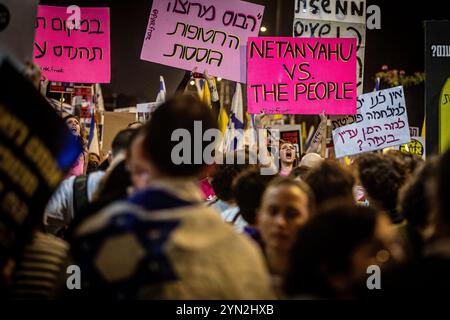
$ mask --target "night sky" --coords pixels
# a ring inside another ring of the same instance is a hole
[[[111,84],[102,86],[106,101],[111,101],[114,94],[117,98],[117,107],[127,107],[133,103],[154,101],[159,87],[159,74],[165,77],[168,94],[172,93],[183,76],[185,71],[140,60],[140,53],[152,3],[152,0],[139,0],[125,1],[121,0],[109,1],[86,0],[82,1],[72,1],[42,0],[41,4],[65,6],[75,4],[82,6],[109,6],[111,11],[111,25],[112,69]],[[426,20],[450,19],[450,12],[446,7],[446,1],[429,0],[420,4],[412,1],[384,0],[367,0],[368,5],[375,4],[379,5],[381,9],[381,30],[367,30],[366,39],[365,66],[365,92],[373,90],[375,73],[380,70],[382,65],[388,65],[391,69],[405,70],[407,74],[424,70],[424,34],[422,22]],[[423,86],[418,86],[406,91],[410,125],[415,126],[420,126],[423,118]],[[268,27],[268,31],[263,35],[275,37],[276,0],[260,0],[251,2],[265,5],[265,12],[262,24]],[[294,0],[282,0],[282,21],[279,36],[291,36],[294,12]]]

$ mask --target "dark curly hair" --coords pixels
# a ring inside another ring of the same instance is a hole
[[[232,189],[233,183],[237,176],[246,169],[248,168],[248,164],[222,164],[217,167],[216,171],[212,175],[211,185],[217,197],[218,198],[223,201],[229,201],[234,199],[234,195]]]
[[[398,192],[405,180],[405,178],[399,170],[393,165],[392,161],[385,157],[377,154],[369,153],[357,157],[356,162],[358,169],[360,181],[367,192],[371,199],[375,200],[380,209],[385,210],[389,215],[393,223],[400,223],[404,218],[397,212],[397,200]]]
[[[352,174],[337,163],[333,161],[325,161],[318,167],[313,169],[306,174],[304,180],[311,188],[314,193],[317,207],[320,207],[330,201],[338,199],[347,200],[348,204],[353,204],[353,187],[355,183],[355,179]]]
[[[233,185],[233,194],[242,216],[250,225],[254,225],[256,222],[256,212],[260,205],[263,193],[270,182],[275,176],[273,175],[261,175],[260,168],[254,167],[256,168],[250,168],[242,172],[237,176]]]

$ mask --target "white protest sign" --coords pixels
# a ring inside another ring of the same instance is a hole
[[[5,51],[13,56],[22,62],[29,61],[33,61],[33,57],[35,30],[35,24],[37,12],[38,0],[2,0],[0,3],[0,51]]]
[[[138,104],[136,105],[138,121],[141,122],[145,122],[149,120],[151,115],[161,103],[153,102],[149,103],[144,103]]]
[[[347,126],[343,126],[333,130],[333,140],[335,148],[336,157],[339,158],[365,152],[378,150],[411,142],[403,86],[388,89],[365,94],[358,97],[358,114],[356,122]]]
[[[311,1],[303,0],[295,0],[295,10],[293,28],[293,37],[330,38],[357,38],[357,70],[358,96],[363,93],[364,60],[365,56],[366,22],[366,1],[334,0]]]
[[[420,129],[417,127],[410,127],[410,133],[411,137],[420,137]]]
[[[314,0],[316,1],[308,0],[295,0],[295,13],[294,17],[297,19],[307,19],[312,20],[316,19],[329,21],[340,22],[344,21],[348,23],[365,23],[366,11],[366,0]]]

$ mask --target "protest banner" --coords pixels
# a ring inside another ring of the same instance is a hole
[[[103,140],[102,147],[102,154],[107,154],[111,149],[112,142],[117,133],[122,130],[127,128],[130,123],[136,122],[136,113],[130,112],[104,112],[104,120],[102,140]]]
[[[440,121],[439,126],[439,138],[440,144],[439,148],[442,153],[450,147],[450,76],[446,81],[443,87],[440,98],[439,111],[439,117]],[[450,55],[450,44],[448,47],[449,57]]]
[[[0,230],[4,231],[0,240],[0,258],[5,258],[14,253],[18,246],[22,245],[32,230],[42,224],[44,209],[51,195],[81,153],[82,149],[81,145],[47,101],[17,69],[12,63],[5,59],[1,59],[0,66],[0,119]],[[19,87],[21,95],[16,95]]]
[[[249,113],[286,114],[319,114],[324,113],[337,115],[356,114],[356,39],[331,39],[279,37],[260,37],[249,39],[247,69],[248,75],[247,92]]]
[[[153,102],[149,103],[145,103],[137,104],[136,106],[137,112],[137,116],[138,120],[137,121],[144,123],[148,121],[150,119],[151,115],[161,103]]]
[[[0,4],[0,51],[7,53],[23,63],[27,61],[33,61],[33,46],[35,34],[35,29],[34,22],[36,18],[38,4],[38,0],[23,0],[19,1],[15,0],[2,0]]]
[[[410,134],[403,86],[388,89],[365,94],[358,97],[358,110],[357,119],[355,123],[337,128],[332,132],[335,149],[336,157],[340,158],[370,151],[378,150],[411,142]]]
[[[366,23],[366,0],[360,0],[356,1],[350,0],[337,0],[317,1],[295,0],[295,5],[293,29],[293,37],[300,37],[323,38],[355,38],[357,41],[357,69],[358,95],[363,94],[364,59],[365,55]]]
[[[154,0],[141,53],[141,59],[191,71],[196,66],[201,74],[207,69],[209,74],[226,79],[242,83],[246,83],[246,49],[247,39],[251,36],[257,36],[263,16],[264,10],[263,6],[243,1],[233,0],[224,1],[212,0],[183,1],[179,0],[170,1]]]
[[[70,15],[66,11],[67,7],[44,6],[40,4],[36,21],[36,32],[34,56],[35,63],[40,66],[44,77],[51,81],[86,83],[110,83],[110,31],[109,8],[81,8],[81,15],[79,30],[68,27],[68,19]]]
[[[397,149],[401,151],[401,152],[414,154],[420,157],[425,160],[426,158],[426,151],[425,138],[423,137],[411,137],[411,141],[407,144],[403,144],[398,147]]]
[[[425,21],[425,72],[426,76],[425,83],[426,143],[426,150],[428,155],[438,152],[443,153],[450,145],[450,21]]]

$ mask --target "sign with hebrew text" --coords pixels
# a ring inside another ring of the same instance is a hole
[[[242,83],[246,83],[246,49],[247,39],[251,36],[257,36],[263,16],[264,10],[263,6],[239,0],[196,0],[192,1],[172,0],[154,0],[152,7],[141,53],[140,59],[191,71],[195,66],[202,74],[206,69],[211,75]]]
[[[285,114],[319,114],[324,113],[334,115],[355,114],[357,94],[356,85],[356,39],[331,39],[309,38],[275,37],[258,37],[249,39],[247,64],[248,80],[247,85],[248,113]]]
[[[380,150],[386,148],[409,143],[411,139],[404,93],[403,87],[397,87],[365,94],[358,97],[358,113],[354,123],[337,128],[333,132],[333,139],[337,158],[348,156],[370,151]]]
[[[72,15],[67,12],[67,8],[41,5],[38,9],[36,24],[36,32],[34,54],[34,61],[41,69],[44,77],[51,81],[86,83],[110,83],[110,31],[109,8],[80,8],[80,22],[78,28],[70,25],[74,21],[69,19]]]

